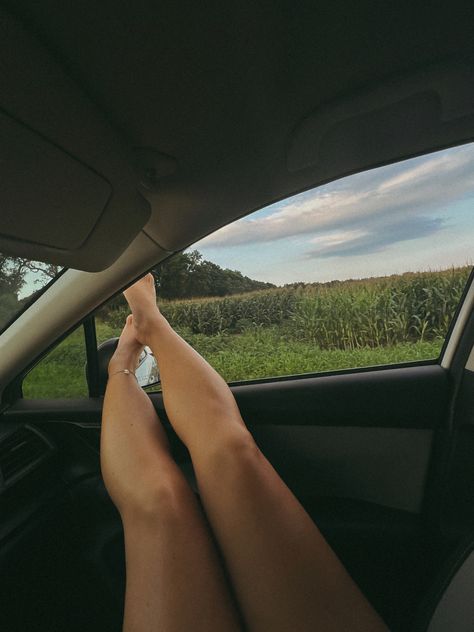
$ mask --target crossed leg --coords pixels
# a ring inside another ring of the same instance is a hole
[[[133,314],[133,325],[136,338],[151,347],[158,360],[162,381],[164,401],[170,422],[190,451],[203,504],[214,534],[219,544],[246,627],[251,630],[262,631],[348,630],[369,632],[387,629],[362,595],[307,514],[256,446],[241,417],[234,399],[226,384],[210,366],[175,333],[157,309],[152,276],[147,276],[125,293]],[[157,570],[154,600],[159,600],[160,582]],[[127,571],[134,555],[127,550]],[[127,601],[126,610],[133,607],[133,595]],[[208,630],[222,630],[226,628],[209,626]]]

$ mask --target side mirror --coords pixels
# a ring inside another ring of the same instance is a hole
[[[160,382],[159,369],[154,355],[149,346],[145,346],[143,351],[139,359],[138,365],[135,371],[135,375],[137,379],[138,383],[141,387],[150,386]]]
[[[159,371],[156,360],[150,348],[146,346],[139,358],[135,374],[138,384],[142,387],[151,386],[160,382]],[[107,383],[108,377],[108,365],[112,356],[116,349],[118,344],[118,338],[112,338],[100,344],[97,350],[98,358],[99,380],[99,387],[100,393],[104,394]]]

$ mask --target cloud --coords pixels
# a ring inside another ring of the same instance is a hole
[[[406,221],[379,226],[379,230],[370,232],[355,231],[347,232],[345,238],[341,238],[339,233],[329,234],[318,242],[311,240],[319,246],[306,252],[304,257],[311,258],[348,257],[352,256],[365,255],[380,251],[387,246],[398,242],[416,239],[436,233],[443,229],[445,223],[441,218],[419,217],[414,217]]]
[[[351,231],[341,231],[328,233],[309,240],[309,243],[316,244],[324,249],[334,247],[344,243],[356,241],[361,238],[365,237],[368,233],[366,231],[358,230],[353,230]]]
[[[264,217],[258,214],[242,219],[215,232],[200,243],[204,247],[226,247],[270,242],[306,234],[310,243],[318,245],[307,253],[312,257],[346,256],[374,252],[390,244],[435,233],[443,228],[443,211],[452,203],[474,193],[474,150],[469,144],[462,147],[359,174],[296,196],[284,201],[267,208]]]

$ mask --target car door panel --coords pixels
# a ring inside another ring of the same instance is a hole
[[[402,622],[412,609],[427,580],[434,560],[433,551],[426,551],[432,545],[424,541],[422,511],[434,432],[446,419],[450,390],[447,372],[438,365],[373,370],[235,385],[232,389],[244,418],[260,447],[315,521],[360,586],[394,629],[402,629]],[[124,580],[123,545],[119,518],[108,499],[100,477],[99,451],[101,398],[80,400],[20,400],[2,415],[11,424],[34,424],[46,434],[57,448],[56,462],[57,474],[69,489],[69,504],[84,535],[81,560],[90,560],[86,566],[96,582],[107,584],[109,594],[120,592]],[[194,481],[187,452],[167,423],[161,392],[150,396],[160,416],[164,419],[175,457],[184,469],[192,485]]]
[[[450,388],[446,370],[437,365],[368,371],[235,386],[232,388],[243,417],[261,448],[282,476],[299,496],[318,494],[356,499],[416,513],[421,511],[434,430],[440,427],[448,412]],[[42,422],[66,421],[93,426],[100,423],[101,398],[85,400],[21,400],[4,414],[6,419]],[[157,392],[150,397],[162,419],[166,419],[162,395]],[[178,439],[171,432],[171,438],[176,450],[180,448]]]
[[[290,487],[303,496],[313,495],[348,498],[369,502],[418,514],[421,509],[432,443],[432,431],[419,429],[346,427],[265,426],[255,428],[254,436],[266,455]]]

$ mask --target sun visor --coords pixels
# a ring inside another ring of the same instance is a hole
[[[0,12],[0,74],[3,80],[0,101],[0,252],[87,271],[99,271],[113,264],[149,219],[149,205],[138,192],[136,179],[128,151],[99,111],[72,80],[64,73],[60,65],[16,21]]]
[[[472,126],[465,123],[474,119],[474,71],[469,65],[462,63],[440,65],[405,77],[399,77],[327,104],[319,108],[302,120],[291,135],[287,157],[287,167],[290,172],[298,172],[307,169],[330,173],[333,165],[337,165],[338,171],[346,173],[419,153],[440,148],[445,144],[470,140],[465,130],[472,130]]]
[[[0,226],[0,243],[11,238],[63,250],[76,250],[83,247],[107,205],[113,190],[106,180],[40,136],[0,112],[0,171],[1,175],[0,198],[1,219]]]

